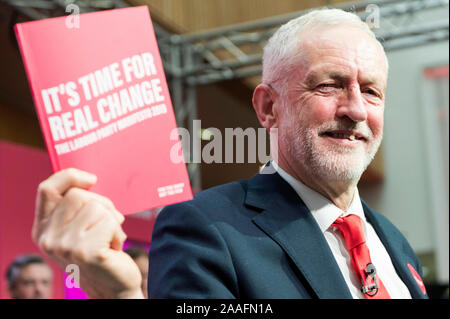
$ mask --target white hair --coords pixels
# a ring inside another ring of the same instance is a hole
[[[290,21],[280,27],[269,40],[264,49],[263,58],[263,62],[262,83],[269,84],[273,84],[277,82],[277,87],[283,90],[285,82],[286,76],[297,61],[296,57],[301,55],[299,44],[299,39],[302,33],[314,27],[329,26],[343,24],[357,27],[364,31],[377,41],[376,36],[365,22],[364,22],[355,14],[339,9],[326,9],[316,9]]]

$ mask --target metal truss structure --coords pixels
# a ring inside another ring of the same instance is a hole
[[[191,34],[172,34],[154,22],[154,27],[170,90],[178,125],[189,129],[192,138],[200,132],[192,132],[193,120],[197,118],[196,103],[196,86],[234,79],[241,79],[261,74],[262,51],[266,42],[279,26],[296,17],[303,15],[309,11],[301,11],[273,17]],[[353,12],[370,25],[387,52],[449,39],[448,0],[372,0],[347,3],[336,6],[329,6]],[[2,0],[33,20],[64,15],[69,4],[74,4],[79,8],[80,13],[108,9],[127,7],[126,1],[118,0]],[[199,164],[189,163],[188,168],[193,188],[201,189]],[[442,20],[429,19],[429,13],[434,10],[446,10]]]

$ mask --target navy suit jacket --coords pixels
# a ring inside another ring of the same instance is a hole
[[[233,298],[260,299],[273,298],[352,298],[350,292],[328,245],[312,214],[291,186],[276,174],[259,174],[248,180],[238,181],[212,188],[197,194],[193,200],[167,207],[159,214],[154,227],[149,260],[149,298],[212,298],[216,299]],[[365,216],[374,228],[389,254],[398,274],[408,288],[413,298],[428,298],[421,291],[409,268],[408,263],[422,276],[419,260],[406,240],[396,227],[380,214],[371,209],[363,202]]]

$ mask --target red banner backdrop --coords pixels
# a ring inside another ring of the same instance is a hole
[[[36,190],[40,182],[47,178],[52,172],[48,155],[45,151],[35,149],[7,142],[0,141],[0,264],[0,298],[9,298],[5,274],[8,266],[16,256],[28,253],[41,254],[31,238],[31,229],[33,220]],[[138,243],[149,247],[153,225],[159,209],[153,210],[127,216],[122,228],[127,234],[129,242]],[[69,288],[65,288],[64,273],[50,261],[49,262],[54,272],[54,298],[82,298],[82,294],[76,293]]]
[[[33,220],[36,190],[40,182],[48,177],[51,173],[51,168],[48,156],[45,152],[18,145],[0,141],[0,258],[0,298],[9,298],[5,276],[8,265],[19,255],[29,253],[40,254],[39,250],[36,245],[32,242],[31,235],[31,229]],[[54,298],[64,298],[64,292],[63,273],[53,263],[49,262],[53,269],[54,273]]]

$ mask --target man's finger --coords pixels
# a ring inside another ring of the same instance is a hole
[[[90,173],[74,168],[69,168],[60,171],[54,174],[48,179],[43,183],[48,183],[48,187],[52,188],[60,194],[64,194],[69,188],[76,187],[86,189],[95,184],[97,180],[96,176]]]
[[[109,244],[109,248],[116,251],[121,251],[124,243],[127,237],[121,227],[119,223],[114,220],[110,218],[103,218],[89,228],[88,232],[92,234],[99,234],[103,232],[108,238]],[[103,251],[105,252],[109,249],[105,249]],[[105,233],[105,230],[107,230],[108,234]],[[107,257],[105,256],[98,256],[101,257]]]
[[[76,215],[83,207],[85,205],[90,202],[96,202],[104,207],[112,217],[116,219],[118,223],[123,223],[124,217],[116,210],[112,201],[105,197],[95,193],[78,188],[71,188],[60,201],[54,210],[52,220],[52,227],[63,227],[73,219],[74,219]]]
[[[70,168],[58,172],[54,174],[40,184],[37,191],[36,208],[36,213],[35,218],[39,221],[48,217],[55,207],[58,202],[66,191],[73,187],[84,188],[88,188],[95,184],[96,180],[96,176],[86,172],[74,168]]]
[[[119,223],[107,208],[97,201],[90,201],[78,212],[75,217],[70,223],[70,227],[68,227],[63,236],[69,238],[76,243],[76,249],[75,258],[84,262],[88,261],[92,258],[91,253],[104,251],[110,249],[121,250],[123,244],[126,239],[126,235],[121,228]],[[84,237],[84,243],[79,239]]]
[[[78,169],[70,168],[57,172],[44,181],[40,183],[37,192],[35,207],[34,223],[32,229],[32,238],[37,243],[41,234],[44,230],[48,219],[63,196],[66,191],[72,187],[87,188],[91,187],[96,181],[96,176]]]

